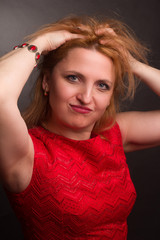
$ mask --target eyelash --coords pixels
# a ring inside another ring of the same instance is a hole
[[[100,90],[105,91],[106,90],[110,90],[110,86],[108,84],[101,82],[102,83],[98,83],[98,85],[100,89]],[[99,86],[102,85],[103,85],[103,87]]]
[[[97,84],[99,88],[101,91],[105,91],[110,90],[110,86],[107,84],[103,82],[101,82]],[[79,79],[78,76],[77,76],[73,74],[74,75],[67,75],[65,78],[69,81],[74,83],[75,82]],[[103,85],[103,87],[99,86],[102,85]]]
[[[66,79],[70,81],[70,82],[74,82],[78,80],[78,77],[75,75],[69,75],[65,77],[67,78]]]

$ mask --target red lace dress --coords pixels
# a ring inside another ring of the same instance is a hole
[[[18,194],[12,193],[8,193],[9,198],[18,217],[22,223],[25,235],[27,240],[87,240],[98,240],[102,239],[107,240],[111,239],[118,240],[125,240],[127,237],[127,218],[132,208],[136,198],[135,190],[131,180],[122,145],[121,136],[118,125],[116,124],[111,129],[104,132],[103,134],[106,138],[106,140],[97,135],[88,140],[79,141],[68,139],[50,132],[41,127],[34,128],[29,131],[34,143],[35,153],[35,158],[33,174],[31,181],[27,189]]]

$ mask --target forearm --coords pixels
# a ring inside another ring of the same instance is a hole
[[[28,51],[27,47],[23,48],[20,48],[12,51],[0,59],[0,96],[1,102],[8,100],[9,101],[17,101],[18,98],[22,90],[22,89],[30,75],[35,65],[35,53]],[[43,45],[41,39],[36,39],[38,40],[31,41],[30,44],[35,44],[38,48],[38,52],[42,53]]]
[[[160,70],[157,69],[149,66],[143,63],[137,61],[133,59],[131,59],[131,66],[133,73],[137,76],[146,84],[159,96],[160,96]]]
[[[28,51],[26,47],[25,48],[21,48],[13,51],[0,59],[0,102],[6,101],[17,101],[18,98],[21,92],[23,87],[32,71],[35,65],[35,53]],[[65,42],[75,38],[79,38],[82,36],[78,34],[73,34],[67,31],[63,30],[52,32],[48,32],[46,29],[47,33],[40,35],[35,39],[30,41],[29,44],[37,46],[38,50],[40,54],[45,52],[46,53],[55,49],[65,43]]]

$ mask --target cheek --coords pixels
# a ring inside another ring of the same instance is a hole
[[[104,112],[106,109],[110,104],[111,99],[111,95],[107,95],[106,97],[102,97],[98,99],[97,104],[99,111],[100,111]]]
[[[69,87],[64,84],[61,86],[53,86],[50,91],[50,100],[53,101],[57,101],[60,105],[60,103],[65,102],[74,96],[75,91],[73,91],[75,90],[71,88],[73,87]]]

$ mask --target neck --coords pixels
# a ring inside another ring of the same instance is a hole
[[[64,137],[75,140],[85,140],[90,139],[91,135],[91,133],[92,129],[85,128],[81,129],[76,129],[65,126],[58,127],[54,127],[54,124],[53,124],[48,121],[49,122],[44,122],[42,125],[45,129],[49,131]]]

